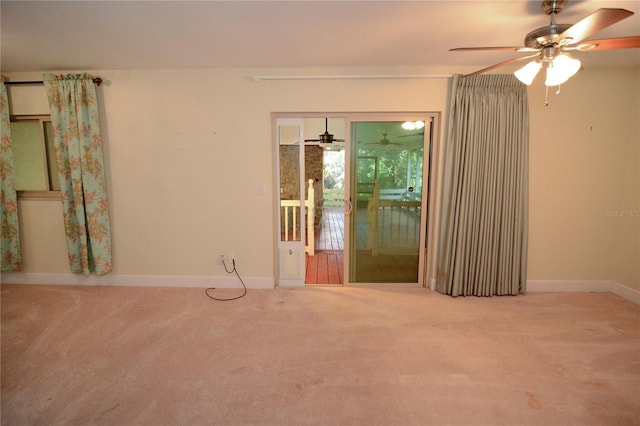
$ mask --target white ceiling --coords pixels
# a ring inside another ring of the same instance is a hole
[[[190,68],[373,67],[410,67],[467,66],[480,68],[518,56],[512,52],[448,52],[449,48],[475,46],[522,46],[525,33],[549,23],[549,18],[541,12],[541,1],[484,1],[478,0],[456,1],[93,1],[2,1],[0,5],[1,19],[1,68],[3,72],[73,70]],[[640,35],[640,1],[570,1],[557,22],[573,24],[597,9],[605,7],[624,8],[636,14],[610,27],[591,39]],[[603,65],[640,66],[640,49],[627,49],[618,51],[578,53],[585,67]]]

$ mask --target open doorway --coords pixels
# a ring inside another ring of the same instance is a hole
[[[318,185],[321,189],[321,195],[317,201],[314,245],[315,249],[312,257],[308,252],[306,258],[306,269],[305,284],[311,285],[316,284],[343,285],[344,281],[344,221],[345,179],[345,153],[344,144],[336,143],[335,145],[322,147],[307,146],[306,150],[311,153],[305,156],[305,166],[309,166],[313,170],[321,167],[322,183]],[[321,152],[317,148],[322,148]]]
[[[342,284],[344,280],[344,214],[345,141],[346,119],[317,116],[287,116],[275,116],[275,135],[276,143],[278,203],[277,214],[277,257],[276,261],[278,285],[297,286],[308,284]]]

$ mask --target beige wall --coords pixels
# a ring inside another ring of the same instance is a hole
[[[640,291],[640,153],[640,69],[589,69],[581,72],[567,83],[558,97],[551,89],[549,95],[550,105],[544,108],[544,87],[540,80],[529,91],[531,122],[530,171],[530,219],[528,280],[612,280]]]
[[[283,81],[254,82],[251,77],[256,74],[281,74],[280,70],[182,70],[128,71],[100,70],[92,72],[106,80],[100,90],[104,104],[103,134],[112,226],[114,274],[131,275],[188,275],[193,276],[226,275],[216,261],[218,254],[234,253],[240,272],[247,277],[273,277],[274,236],[273,225],[273,173],[271,112],[443,110],[446,98],[446,79],[433,80]],[[66,259],[46,260],[25,255],[25,272],[64,273],[69,271]],[[44,215],[44,204],[56,201],[21,202],[21,207],[29,217]],[[48,225],[35,219],[31,222],[33,239],[24,238],[23,246],[43,244],[36,236],[45,235],[42,229]],[[38,95],[28,94],[39,99],[18,101],[22,87],[12,86],[11,98],[26,105],[46,104],[44,90]],[[13,81],[41,76],[9,74]],[[259,184],[266,184],[266,195],[259,195]],[[325,73],[331,70],[317,70],[313,73]],[[59,246],[59,242],[46,244]]]
[[[445,111],[448,79],[388,80],[252,81],[252,75],[285,74],[292,70],[114,70],[92,71],[106,81],[102,87],[104,148],[110,198],[115,275],[225,275],[215,261],[218,254],[233,253],[244,276],[273,278],[273,175],[271,112],[402,111]],[[531,122],[529,280],[612,280],[640,290],[640,219],[636,217],[610,217],[604,212],[639,209],[638,142],[640,138],[640,71],[627,69],[589,69],[570,81],[561,96],[552,96],[549,107],[543,107],[544,88],[539,82],[530,88]],[[51,201],[22,201],[24,263],[26,272],[69,273],[65,256],[42,255],[50,249],[64,247],[63,233],[51,231]],[[24,109],[47,107],[43,89],[11,88],[12,105]],[[310,74],[388,74],[389,70],[333,70],[311,70]],[[402,70],[398,73],[443,73],[439,69]],[[35,77],[31,75],[11,74],[12,81]],[[259,196],[258,185],[265,184],[268,193]]]

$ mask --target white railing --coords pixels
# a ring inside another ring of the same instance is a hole
[[[340,206],[344,206],[344,189],[323,189],[323,206],[331,207]]]
[[[368,223],[367,248],[371,249],[373,257],[379,254],[417,254],[419,250],[421,201],[399,200],[396,196],[386,197],[379,188],[376,181],[373,195],[368,204]]]
[[[299,214],[300,200],[280,200],[282,221],[281,226],[281,232],[283,241],[297,241],[300,221]],[[305,252],[312,256],[314,255],[314,244],[315,200],[313,184],[313,180],[309,179],[308,183],[307,196],[305,203],[305,212],[307,220],[305,244]]]

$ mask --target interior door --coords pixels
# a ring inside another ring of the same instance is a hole
[[[431,135],[430,127],[431,121],[424,118],[403,117],[386,119],[354,120],[350,122],[351,160],[350,185],[353,207],[350,217],[349,260],[349,283],[423,283],[426,231],[426,207],[427,194],[428,170],[425,174],[425,146],[429,146]],[[406,129],[408,123],[414,123],[414,128]]]
[[[304,286],[305,278],[305,234],[306,230],[305,215],[305,188],[303,176],[304,152],[304,122],[302,118],[276,118],[276,132],[278,167],[279,172],[277,177],[278,197],[279,207],[277,217],[278,224],[277,271],[277,280],[279,286]]]

